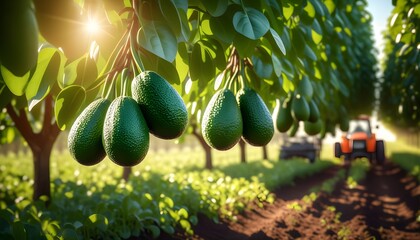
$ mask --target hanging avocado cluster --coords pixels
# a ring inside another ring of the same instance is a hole
[[[121,166],[135,166],[145,158],[149,147],[149,132],[157,137],[165,139],[173,139],[178,137],[185,131],[188,121],[188,114],[184,103],[178,93],[168,82],[155,72],[145,71],[134,78],[131,85],[131,96],[120,96],[111,101],[104,99],[98,99],[86,107],[73,124],[68,137],[68,144],[71,155],[80,163],[84,165],[93,165],[99,163],[106,155],[115,163]]]

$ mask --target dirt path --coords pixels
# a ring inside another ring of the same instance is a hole
[[[389,162],[383,166],[372,168],[365,179],[355,189],[349,189],[343,181],[339,182],[332,194],[320,194],[315,200],[302,199],[312,187],[318,186],[324,181],[334,176],[339,171],[337,167],[328,169],[323,172],[305,179],[298,180],[294,186],[287,187],[276,190],[277,199],[274,204],[268,205],[263,209],[255,207],[239,216],[236,222],[224,222],[217,224],[202,216],[199,219],[199,224],[194,228],[195,234],[194,239],[334,239],[366,239],[374,237],[378,239],[420,239],[420,222],[416,221],[416,216],[420,214],[420,185],[411,177],[407,176],[405,172]]]

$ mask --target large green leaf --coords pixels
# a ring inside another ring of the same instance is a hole
[[[13,95],[9,89],[4,82],[0,73],[0,109],[2,109],[8,104],[11,102]]]
[[[30,110],[45,98],[52,88],[54,84],[58,81],[59,72],[61,67],[63,67],[60,54],[57,49],[53,48],[43,48],[39,53],[38,61],[36,69],[34,74],[29,82],[27,89],[25,94],[28,101],[29,112]]]
[[[159,0],[158,2],[162,13],[167,23],[172,30],[177,36],[181,34],[181,19],[180,14],[173,1],[171,0]],[[182,8],[181,11],[183,11]]]
[[[210,23],[210,27],[214,35],[222,42],[230,44],[232,41],[235,35],[235,31],[232,24],[225,24],[225,23],[230,20],[224,15],[222,16],[217,18],[213,17],[209,19]]]
[[[228,5],[228,0],[213,0],[209,1],[202,1],[202,3],[206,9],[210,14],[211,15],[215,17],[218,17],[224,14],[227,9]]]
[[[28,85],[31,72],[27,72],[26,74],[21,77],[16,76],[5,67],[1,65],[1,74],[5,83],[9,89],[14,95],[18,96],[22,96],[25,92],[27,85]]]
[[[270,28],[270,32],[275,41],[276,44],[280,50],[285,56],[286,54],[286,49],[282,39],[281,38],[277,32],[272,28]]]
[[[265,79],[270,79],[272,76],[273,72],[273,68],[272,59],[271,57],[264,48],[260,47],[258,47],[255,52],[255,53],[252,57],[252,61],[254,65],[254,70],[258,77]]]
[[[263,36],[269,30],[270,26],[269,22],[265,15],[259,11],[253,8],[247,8],[243,11],[238,11],[234,14],[233,19],[233,25],[236,31],[250,39],[256,40]]]
[[[200,82],[207,82],[215,78],[216,70],[215,65],[213,61],[214,55],[214,51],[210,48],[208,43],[204,40],[201,40],[195,43],[191,54],[190,69],[190,76],[193,81],[200,80]]]
[[[88,56],[86,56],[86,57],[79,61],[77,65],[76,74],[75,84],[78,85],[85,87],[87,89],[93,84],[98,76],[98,69],[96,63],[94,59]]]
[[[73,85],[65,88],[59,93],[56,99],[54,108],[55,116],[58,125],[61,130],[64,130],[72,124],[78,113],[80,108],[84,102],[86,97],[86,93],[83,87],[75,85]]]
[[[165,79],[171,84],[180,84],[180,78],[177,71],[176,67],[171,63],[159,58],[157,61],[157,63],[158,61],[156,73],[157,72]]]
[[[177,38],[171,30],[165,23],[153,21],[144,21],[142,26],[139,30],[137,36],[137,40],[139,45],[143,48],[163,59],[169,62],[173,62],[176,56],[177,48]]]

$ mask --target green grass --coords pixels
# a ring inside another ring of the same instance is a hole
[[[81,166],[66,153],[53,152],[51,160],[52,204],[47,207],[44,201],[31,201],[33,183],[32,176],[32,161],[30,155],[12,153],[0,159],[0,239],[12,237],[20,238],[19,234],[51,239],[63,238],[68,239],[84,238],[103,239],[127,238],[131,236],[158,236],[162,231],[171,234],[177,231],[192,233],[192,225],[197,223],[197,214],[202,213],[217,221],[219,217],[232,219],[251,202],[261,205],[265,202],[274,202],[274,197],[269,191],[277,186],[291,184],[295,178],[310,175],[333,164],[328,161],[318,161],[312,165],[301,159],[278,161],[278,146],[270,145],[269,154],[274,160],[261,160],[261,148],[247,147],[248,164],[239,163],[239,151],[237,147],[230,151],[224,152],[213,151],[215,169],[211,171],[201,169],[204,164],[203,153],[200,148],[188,148],[165,150],[151,150],[145,160],[133,169],[133,173],[128,182],[120,180],[122,169],[107,159],[97,165],[90,167]]]
[[[420,182],[420,149],[418,148],[407,145],[400,142],[390,143],[386,144],[387,154],[389,156],[389,160],[400,166],[402,168],[417,179],[418,182]]]

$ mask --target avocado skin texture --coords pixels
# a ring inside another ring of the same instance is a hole
[[[235,98],[234,94],[229,89],[222,89],[215,93],[208,104],[204,112],[202,120],[202,134],[206,142],[213,148],[219,150],[227,150],[233,147],[240,139],[242,135],[243,127],[241,112]]]
[[[292,114],[293,118],[297,121],[305,121],[309,120],[310,114],[310,110],[309,105],[305,98],[298,94],[294,97],[292,104]]]
[[[185,105],[182,99],[178,93],[168,82],[155,72],[151,71],[145,71],[136,76],[132,82],[131,88],[133,97],[139,105],[149,128],[150,133],[162,139],[173,139],[179,137],[186,129],[188,122],[188,113]]]
[[[109,158],[118,165],[127,167],[136,165],[144,159],[148,151],[149,145],[149,130],[142,113],[136,101],[130,97],[122,96],[113,100],[107,111],[103,128],[103,132],[102,139],[105,151]]]
[[[238,101],[242,117],[243,125],[243,131],[242,135],[245,141],[252,145],[257,146],[263,146],[269,143],[273,136],[274,132],[274,127],[272,118],[270,113],[267,107],[259,95],[253,89],[245,88],[240,90],[237,94],[237,101]]]
[[[293,118],[291,114],[291,102],[288,98],[282,102],[279,101],[274,110],[273,115],[274,120],[276,127],[278,131],[284,133],[288,131],[293,124]]]
[[[71,128],[68,137],[68,148],[73,158],[81,164],[88,166],[94,165],[103,160],[106,155],[102,142],[102,132],[105,115],[110,104],[110,101],[106,99],[98,99],[87,106],[77,118]]]
[[[315,135],[321,132],[322,128],[322,121],[323,120],[319,119],[317,121],[313,123],[314,122],[306,121],[304,123],[304,129],[307,134],[311,136]]]
[[[315,102],[313,100],[308,102],[309,105],[310,113],[308,121],[311,121],[309,122],[313,123],[317,122],[320,117],[320,114],[319,109]]]
[[[38,56],[38,27],[34,11],[31,5],[31,1],[27,0],[15,1],[17,0],[7,0],[0,3],[0,30],[1,34],[0,41],[0,64],[4,66],[16,76],[23,76],[36,65]]]

